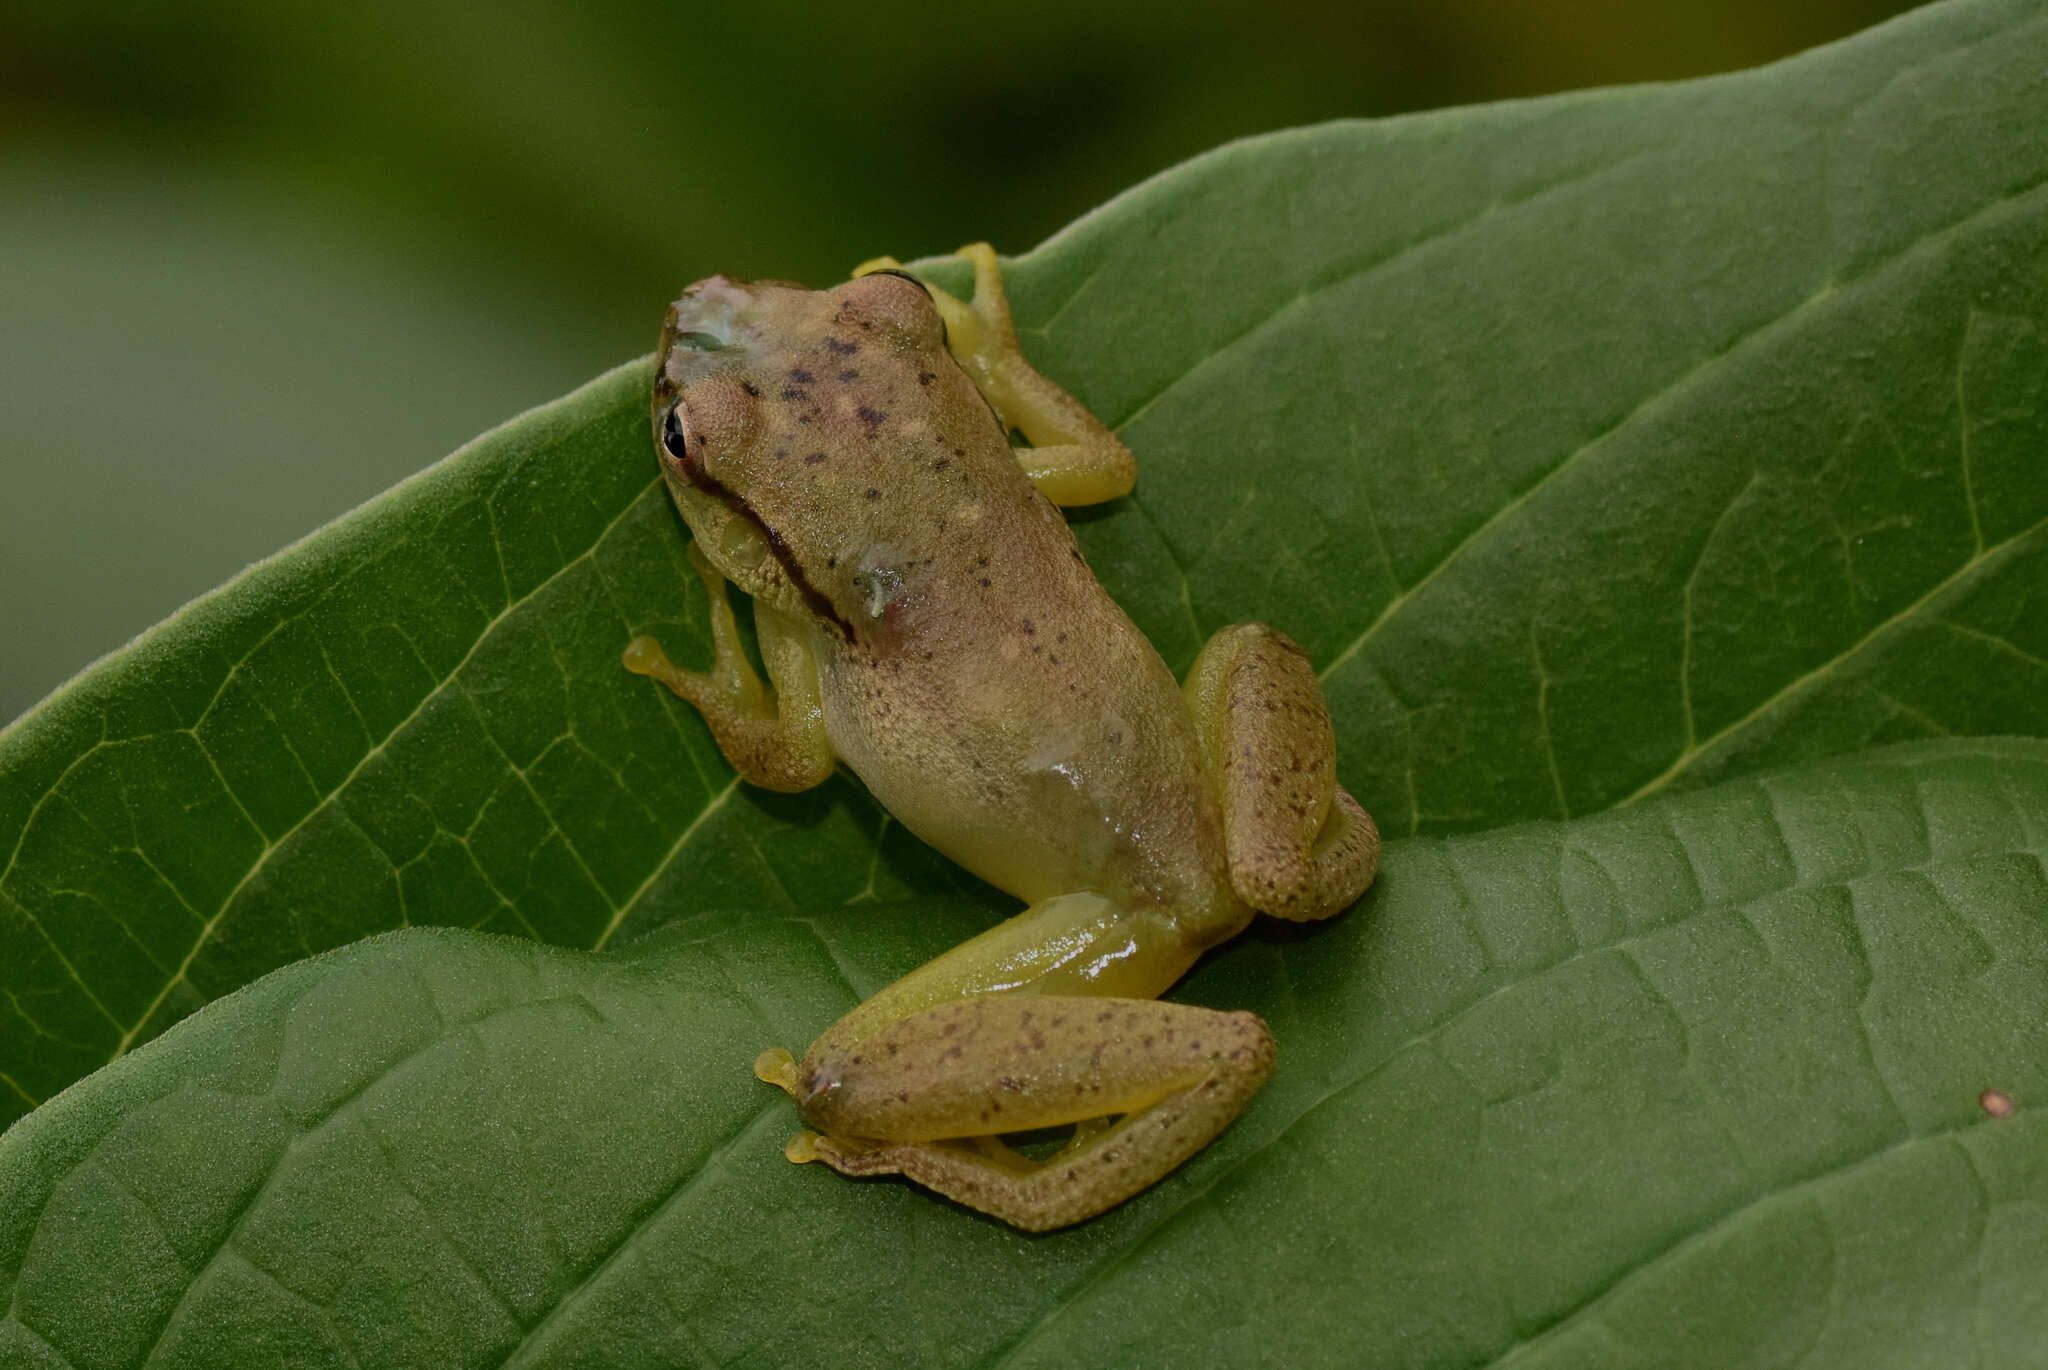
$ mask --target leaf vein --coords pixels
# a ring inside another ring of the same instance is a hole
[[[748,1142],[759,1125],[776,1112],[776,1102],[771,1100],[750,1114],[720,1141],[697,1167],[679,1176],[673,1187],[655,1200],[636,1220],[630,1229],[597,1265],[564,1292],[500,1363],[500,1370],[508,1370],[538,1351],[543,1337],[623,1260],[627,1252],[679,1205],[741,1145]]]
[[[1436,244],[1455,238],[1475,225],[1557,193],[1601,179],[1652,153],[1654,146],[1638,149],[1613,161],[1536,187],[1519,196],[1493,200],[1464,218],[1378,253],[1339,263],[1324,276],[1306,281],[1292,294],[1229,339],[1224,340],[1170,379],[1122,420],[1110,426],[1119,435],[1202,368],[1247,342],[1284,316],[1313,305],[1320,298],[1370,276]]]
[[[2048,671],[2048,660],[2023,650],[2006,638],[1965,625],[1949,619],[1938,619],[1940,626],[1965,637],[1982,642],[2031,666]]]
[[[616,909],[612,918],[593,944],[592,950],[602,950],[615,934],[622,923],[660,876],[665,873],[677,857],[689,844],[703,825],[723,807],[737,789],[741,780],[736,772],[723,788],[714,795],[683,830],[664,857],[656,863],[639,885]]]
[[[1126,501],[1159,540],[1162,549],[1178,580],[1178,597],[1188,622],[1194,644],[1198,650],[1205,638],[1192,602],[1191,583],[1186,564],[1161,525],[1134,492],[1126,497]]]
[[[1959,234],[1981,220],[2041,191],[2048,180],[2037,180],[2022,189],[1996,199],[1956,221],[1922,236],[1848,281],[1832,283],[1795,304],[1791,309],[1746,331],[1720,351],[1704,358],[1651,393],[1621,418],[1574,449],[1507,504],[1483,520],[1415,583],[1392,599],[1354,641],[1329,663],[1318,677],[1326,681],[1362,649],[1395,616],[1488,534],[1527,508],[1535,498],[1607,441],[1715,370],[1754,341],[1787,326],[1807,310],[1837,295],[1850,286],[1873,280],[1920,251]]]
[[[154,1359],[200,1284],[235,1242],[244,1224],[262,1203],[285,1170],[289,1158],[358,1105],[376,1087],[433,1050],[503,1015],[545,1006],[555,999],[543,998],[507,1003],[468,1020],[446,1025],[387,1066],[373,1072],[321,1112],[308,1118],[287,1142],[261,1184],[256,1187],[237,1213],[218,1246],[189,1282],[155,1334],[140,1362],[145,1369]],[[92,1157],[92,1150],[79,1164]]]
[[[340,1333],[330,1309],[285,1283],[276,1273],[257,1261],[230,1239],[227,1252],[246,1268],[261,1276],[269,1285],[283,1293],[291,1300],[309,1309],[324,1326],[328,1334],[328,1345],[342,1355],[348,1364],[360,1370],[361,1361]]]
[[[636,495],[597,533],[590,546],[571,558],[484,624],[462,658],[424,695],[412,711],[390,729],[298,822],[265,848],[209,918],[177,970],[138,1019],[123,1033],[110,1060],[125,1054],[178,983],[185,982],[192,965],[244,891],[291,838],[332,804],[343,791],[455,681],[480,649],[508,617],[533,600],[595,552],[660,481],[656,477]]]
[[[1978,1117],[1964,1124],[1897,1139],[1851,1160],[1827,1166],[1787,1186],[1762,1193],[1722,1213],[1711,1222],[1687,1234],[1620,1275],[1540,1331],[1515,1343],[1486,1365],[1485,1370],[1499,1370],[1551,1342],[1622,1295],[1638,1281],[1691,1250],[1715,1239],[1757,1212],[1784,1201],[1804,1200],[1822,1187],[1880,1167],[1908,1151],[1927,1143],[1960,1145],[1960,1138],[1986,1123]]]
[[[1254,1147],[1183,1191],[1177,1203],[1145,1230],[1084,1277],[1021,1334],[982,1362],[991,1370],[1009,1363],[1065,1311],[1078,1305],[1085,1293],[1105,1283],[1119,1269],[1129,1264],[1215,1188],[1285,1141],[1296,1128],[1333,1101],[1372,1082],[1414,1050],[1434,1050],[1434,1042],[1497,998],[1589,958],[1611,954],[1630,955],[1632,946],[1714,915],[1736,914],[1769,894],[1754,892],[1704,905],[1660,925],[1626,932],[1600,944],[1577,947],[1550,963],[1527,972],[1517,980],[1499,982],[1429,1026],[1387,1049],[1374,1064],[1352,1077],[1335,1084]],[[1844,875],[1824,880],[1817,889],[1848,885],[1857,875]],[[1796,876],[1784,889],[1801,888]]]
[[[1996,560],[2048,526],[2048,517],[1969,559],[1915,601],[1878,624],[1830,660],[1791,681],[1736,720],[1719,729],[1713,735],[1682,750],[1665,770],[1622,800],[1617,807],[1630,805],[1659,792],[1681,776],[1698,758],[1771,712],[1779,705],[1829,678],[1838,669],[1888,632],[1913,618],[1976,570]]]

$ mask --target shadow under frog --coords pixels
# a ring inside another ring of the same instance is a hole
[[[791,1093],[809,1127],[786,1150],[853,1176],[896,1173],[1024,1229],[1043,1230],[1087,1219],[1152,1184],[1223,1130],[1272,1070],[1274,1042],[1257,1016],[1156,1001],[1209,948],[1241,932],[1259,911],[1294,921],[1327,918],[1355,901],[1375,875],[1380,839],[1368,814],[1336,783],[1334,731],[1313,669],[1298,645],[1264,624],[1238,624],[1216,633],[1180,683],[1095,579],[1059,509],[1126,495],[1136,478],[1134,457],[1083,405],[1032,369],[1017,344],[993,250],[976,244],[971,302],[928,288],[885,258],[829,292],[713,277],[689,287],[671,309],[661,339],[651,412],[666,484],[695,537],[689,553],[710,594],[715,661],[707,674],[679,669],[645,636],[627,646],[625,662],[695,705],[743,779],[789,793],[821,785],[843,760],[909,831],[1029,907],[881,990],[829,1028],[798,1061],[782,1049],[762,1053],[756,1073]],[[765,686],[740,648],[726,586],[752,595]],[[1072,1123],[1073,1140],[1046,1160],[1024,1158],[1002,1136]]]

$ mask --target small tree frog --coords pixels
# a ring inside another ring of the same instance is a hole
[[[1252,622],[1218,631],[1181,683],[1095,579],[1058,507],[1113,500],[1133,488],[1134,457],[1104,424],[1023,358],[992,249],[963,248],[975,271],[972,300],[963,302],[880,258],[831,291],[714,276],[688,287],[666,316],[653,390],[652,423],[665,483],[694,536],[689,555],[709,593],[715,661],[705,674],[678,668],[645,636],[627,646],[624,662],[694,705],[743,779],[784,792],[821,784],[843,760],[906,828],[1029,907],[876,993],[829,1028],[801,1057],[764,1051],[756,1073],[791,1093],[808,1125],[785,1152],[855,1176],[896,1173],[1024,1229],[1045,1230],[1087,1219],[1149,1186],[1220,1133],[1271,1072],[1274,1043],[1257,1016],[1155,1001],[1209,948],[1235,935],[1259,912],[1296,920],[1325,918],[1353,903],[1375,876],[1380,840],[1370,817],[1336,781],[1334,729],[1310,661],[1286,635]],[[765,686],[738,644],[727,584],[752,595]],[[1072,1124],[1074,1139],[1049,1159],[1027,1160],[1002,1135]]]

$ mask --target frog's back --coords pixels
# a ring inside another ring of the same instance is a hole
[[[897,536],[870,541],[859,551],[860,573],[875,590],[854,635],[827,652],[826,722],[835,749],[906,826],[963,865],[1028,901],[1086,887],[1185,906],[1215,898],[1223,865],[1221,828],[1177,684],[1155,650],[1095,579],[1062,516],[1024,477],[1006,440],[992,422],[983,441],[960,444],[948,465],[889,520]]]
[[[1032,900],[1087,887],[1185,907],[1227,897],[1221,824],[1176,682],[1147,641],[1094,579],[1062,515],[1026,477],[991,406],[950,354],[937,315],[914,282],[866,277],[825,293],[714,278],[687,291],[668,322],[654,398],[658,423],[686,390],[696,464],[671,482],[696,528],[737,526],[758,555],[726,572],[812,630],[830,744],[906,827],[994,884]]]

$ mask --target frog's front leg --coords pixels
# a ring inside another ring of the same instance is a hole
[[[826,735],[816,660],[799,627],[770,605],[755,602],[756,637],[774,689],[766,689],[742,651],[724,577],[708,562],[693,540],[686,552],[708,592],[715,659],[711,673],[699,673],[675,667],[652,636],[636,637],[624,650],[623,661],[628,670],[653,678],[698,709],[728,761],[748,783],[783,792],[796,792],[818,786],[833,773],[836,758]]]
[[[825,1134],[800,1133],[786,1152],[794,1160],[822,1160],[847,1175],[899,1174],[1021,1228],[1041,1231],[1081,1221],[1143,1190],[1199,1150],[1231,1121],[1269,1075],[1273,1061],[1272,1038],[1257,1016],[1154,1001],[1200,954],[1185,931],[1161,913],[1133,913],[1094,893],[1079,893],[1044,901],[885,988],[830,1027],[798,1062],[781,1050],[762,1054],[756,1073],[791,1092],[808,1123]],[[1044,1162],[1033,1162],[1001,1143],[999,1135],[1071,1124],[1080,1125],[1074,1144]]]
[[[1182,688],[1223,812],[1230,876],[1239,897],[1260,912],[1296,921],[1326,918],[1349,906],[1368,888],[1376,873],[1381,841],[1371,817],[1335,780],[1335,734],[1322,691],[1306,653],[1289,638],[1264,624],[1244,623],[1220,630],[1202,649]]]
[[[1073,396],[1038,372],[1023,355],[1013,324],[997,256],[989,243],[964,246],[958,254],[974,266],[975,286],[971,303],[924,283],[945,322],[949,350],[990,403],[1004,427],[1022,432],[1032,445],[1014,450],[1028,478],[1053,504],[1069,507],[1098,503],[1128,494],[1136,483],[1135,457],[1116,435]],[[879,269],[901,269],[896,260],[884,257],[857,266],[855,276]]]

